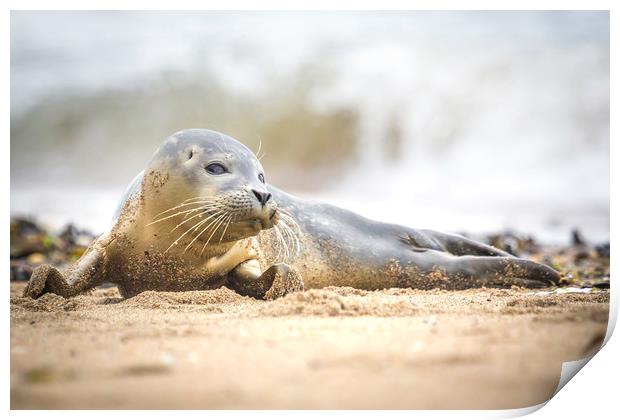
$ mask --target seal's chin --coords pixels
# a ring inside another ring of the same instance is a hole
[[[265,214],[258,215],[259,216],[237,221],[235,224],[234,230],[245,237],[257,235],[262,230],[270,229],[279,222],[279,215],[277,209],[271,209]]]
[[[249,223],[257,228],[257,230],[263,230],[272,228],[276,224],[277,224],[279,219],[279,215],[277,209],[273,208],[265,211],[256,217],[248,220]]]
[[[278,221],[278,214],[276,209],[268,211],[268,214],[259,216],[249,221],[254,224],[259,230],[263,230],[272,228]]]
[[[263,229],[269,229],[273,227],[274,225],[278,223],[279,219],[279,214],[276,208],[269,210],[267,218],[261,218],[260,220],[262,228]]]

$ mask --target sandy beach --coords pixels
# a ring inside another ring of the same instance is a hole
[[[590,293],[558,293],[554,290],[484,289],[461,291],[394,289],[370,292],[346,288],[330,288],[295,293],[274,301],[265,302],[243,297],[227,289],[180,293],[145,292],[131,299],[122,299],[114,286],[70,299],[49,294],[36,301],[21,295],[25,282],[11,283],[11,409],[52,408],[329,408],[508,409],[534,405],[551,398],[558,384],[562,362],[584,358],[599,348],[608,325],[609,291],[592,289]]]

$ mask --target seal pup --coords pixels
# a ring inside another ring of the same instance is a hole
[[[458,235],[376,222],[341,208],[295,197],[266,183],[264,170],[259,160],[247,147],[227,135],[206,129],[187,129],[171,135],[156,152],[147,166],[131,183],[119,205],[110,230],[97,238],[80,259],[64,273],[46,264],[36,268],[23,295],[37,298],[48,291],[68,298],[105,282],[117,284],[123,297],[130,297],[147,290],[178,291],[211,289],[226,286],[241,294],[259,298],[272,299],[293,291],[330,286],[347,286],[371,290],[395,287],[460,289],[478,287],[508,287],[512,286],[541,287],[557,284],[560,274],[547,266],[513,256],[503,251]]]

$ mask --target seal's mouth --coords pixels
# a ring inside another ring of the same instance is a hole
[[[256,235],[259,231],[269,229],[275,226],[280,220],[279,216],[279,212],[277,208],[271,208],[269,209],[264,209],[257,214],[256,213],[252,215],[254,217],[250,217],[243,219],[239,220],[238,219],[236,223],[238,227],[244,227],[254,231]]]
[[[269,216],[267,217],[257,217],[257,218],[253,220],[258,224],[260,224],[261,231],[263,229],[271,229],[277,222],[278,224],[278,210],[274,208],[270,211],[269,212]]]
[[[277,208],[276,210],[275,208],[270,211],[269,216],[266,220],[266,218],[259,218],[258,221],[260,222],[262,230],[263,229],[268,229],[273,227],[278,221],[278,215]]]

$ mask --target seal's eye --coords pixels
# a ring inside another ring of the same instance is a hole
[[[258,180],[259,178],[260,182],[265,183],[265,179],[263,174],[262,173],[258,175]]]
[[[213,163],[208,165],[205,169],[209,174],[215,175],[219,175],[223,174],[227,172],[226,168],[221,164],[217,163]]]

